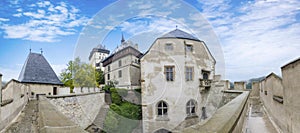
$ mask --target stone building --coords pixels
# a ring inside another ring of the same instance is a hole
[[[138,45],[134,44],[130,41],[125,41],[124,37],[122,35],[121,45],[116,48],[113,53],[102,61],[104,69],[105,80],[106,84],[108,84],[112,81],[117,88],[131,89],[140,88],[140,62],[139,60],[142,55],[142,54],[138,49]]]
[[[100,62],[103,60],[108,57],[109,53],[111,52],[105,48],[105,47],[100,44],[95,48],[94,47],[90,53],[89,58],[90,64],[97,69],[101,69],[100,70],[104,71],[104,68],[102,63]]]
[[[216,62],[205,43],[197,38],[181,30],[176,29],[156,39],[150,48],[141,59],[141,78],[142,98],[143,128],[143,132],[164,132],[171,131],[182,122],[186,120],[195,118],[198,120],[202,117],[208,118],[205,114],[204,102],[205,100],[202,95],[202,93],[210,90],[214,75],[215,75],[215,66]]]
[[[29,94],[32,98],[36,98],[39,95],[57,95],[58,90],[63,84],[59,79],[48,62],[47,61],[42,54],[34,53],[30,52],[26,60],[19,76],[18,81],[28,86],[29,86],[29,90],[30,94]]]

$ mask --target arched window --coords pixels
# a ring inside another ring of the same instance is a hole
[[[162,101],[160,101],[157,105],[157,115],[163,117],[163,116],[167,116],[168,107],[166,102]]]
[[[171,133],[171,132],[165,129],[160,129],[154,132],[155,133]]]
[[[186,112],[188,116],[192,116],[196,115],[196,101],[194,100],[189,100],[186,105]]]

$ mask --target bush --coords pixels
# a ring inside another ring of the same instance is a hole
[[[112,103],[119,105],[123,104],[122,103],[122,99],[121,96],[120,96],[115,88],[111,88],[110,91],[111,93]]]

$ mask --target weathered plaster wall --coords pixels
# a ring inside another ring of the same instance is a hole
[[[286,116],[286,109],[285,109],[283,104],[273,99],[273,96],[282,96],[283,89],[282,80],[281,78],[276,75],[272,73],[273,74],[268,75],[264,81],[259,84],[262,84],[263,88],[260,88],[264,91],[262,92],[260,92],[260,98],[264,105],[268,113],[272,119],[280,129],[284,132],[286,132],[286,121],[287,117]]]
[[[285,106],[287,112],[286,116],[287,130],[289,132],[296,133],[300,132],[300,102],[299,98],[300,94],[300,59],[299,59],[290,63],[283,67],[282,68],[282,72],[284,91],[284,108]]]
[[[173,129],[183,121],[188,118],[186,112],[186,105],[188,101],[192,99],[197,101],[196,108],[196,116],[201,117],[201,109],[207,102],[207,97],[202,97],[199,87],[200,83],[199,79],[202,78],[202,70],[210,71],[209,78],[212,81],[214,74],[214,68],[215,62],[213,58],[209,53],[202,42],[180,39],[157,39],[154,43],[146,55],[141,60],[142,101],[143,121],[143,132],[152,132],[163,128],[169,130]],[[168,104],[168,116],[162,119],[157,116],[157,103],[162,100]],[[166,81],[163,67],[167,65],[174,66],[175,72],[174,81]],[[185,81],[185,66],[194,67],[193,81]],[[173,43],[173,51],[165,51],[165,43]],[[185,43],[193,45],[193,52],[185,52]]]
[[[237,90],[245,90],[246,88],[246,83],[242,81],[243,82],[234,82],[234,89]]]
[[[104,93],[100,93],[99,92],[95,93],[80,94],[69,96],[68,95],[62,96],[48,96],[49,101],[63,114],[72,121],[77,124],[84,129],[88,127],[94,120],[99,112],[101,107],[105,104],[104,99]]]
[[[16,117],[26,104],[28,100],[28,96],[27,94],[28,90],[28,86],[22,84],[15,80],[12,80],[8,82],[7,85],[3,87],[2,93],[4,97],[3,97],[2,101],[10,100],[14,100],[11,103],[7,104],[3,105],[5,104],[0,105],[0,131],[4,128]]]
[[[37,95],[53,95],[54,93],[53,87],[57,87],[57,91],[61,86],[56,85],[40,84],[25,84],[29,86],[30,93],[29,94],[31,98],[36,98]],[[32,95],[33,94],[35,95]]]
[[[252,97],[259,97],[260,95],[260,93],[259,82],[252,82],[252,87],[250,95]]]

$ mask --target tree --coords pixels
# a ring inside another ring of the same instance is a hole
[[[68,65],[67,63],[67,68],[63,70],[64,71],[60,74],[62,82],[65,84],[63,85],[70,87],[72,93],[72,88],[77,87],[94,87],[97,85],[95,76],[96,76],[95,68],[89,64],[88,64],[81,62],[79,58],[77,58],[73,61],[69,61]]]
[[[100,84],[105,84],[104,73],[101,69],[96,69],[95,72],[95,76],[97,84],[98,87]]]
[[[73,87],[74,89],[72,74],[73,61],[69,61],[67,65],[67,68],[62,71],[62,73],[60,73],[60,78],[62,82],[63,82],[65,86],[70,87],[70,92],[73,93]]]

